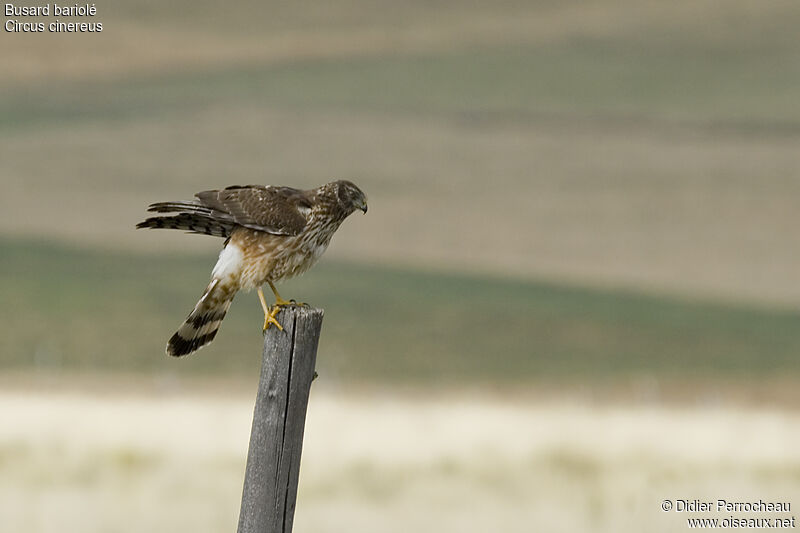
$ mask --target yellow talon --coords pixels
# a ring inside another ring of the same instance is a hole
[[[268,313],[265,313],[265,319],[263,329],[265,332],[271,324],[274,324],[279,330],[283,331],[283,327],[280,324],[275,317],[281,309],[281,305],[276,305],[270,309]]]
[[[265,316],[263,330],[266,331],[272,323],[280,330],[283,331],[281,324],[277,321],[276,316],[280,311],[282,307],[293,305],[305,305],[305,304],[284,300],[279,294],[271,281],[267,280],[267,282],[275,294],[276,300],[274,307],[267,306],[261,287],[257,290],[260,302]]]
[[[283,331],[281,324],[277,321],[276,316],[280,310],[282,305],[286,305],[286,302],[279,298],[275,306],[271,308],[267,306],[266,301],[261,288],[259,287],[257,291],[264,315],[264,320],[263,331],[267,330],[272,323],[280,330]]]

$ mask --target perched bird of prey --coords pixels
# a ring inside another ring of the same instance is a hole
[[[332,236],[344,220],[357,209],[367,212],[367,203],[365,194],[352,182],[343,180],[329,183],[315,189],[303,190],[287,187],[254,185],[230,187],[196,193],[195,200],[187,202],[161,202],[150,205],[147,211],[170,214],[151,217],[137,224],[136,228],[174,229],[226,238],[211,276],[211,280],[197,304],[175,334],[169,339],[166,350],[169,355],[180,356],[190,354],[213,340],[237,291],[256,288],[265,315],[264,330],[272,324],[283,329],[275,318],[281,307],[292,304],[279,295],[273,283],[304,273],[313,266],[328,246]],[[276,297],[276,306],[267,307],[261,286],[267,283]]]

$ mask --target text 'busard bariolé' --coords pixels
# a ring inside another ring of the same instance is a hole
[[[29,19],[43,17],[94,17],[98,14],[96,4],[78,4],[66,5],[53,3],[35,6],[23,6],[7,3],[4,6],[4,13],[7,18],[4,25],[5,31],[11,33],[23,33],[46,32],[57,33],[61,32],[72,33],[76,32],[85,33],[90,32],[94,33],[103,31],[103,22],[85,22],[65,21],[57,19],[47,22]]]

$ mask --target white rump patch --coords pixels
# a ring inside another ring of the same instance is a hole
[[[243,262],[243,254],[242,250],[232,243],[227,244],[220,253],[219,258],[212,272],[212,278],[224,278],[240,273]]]

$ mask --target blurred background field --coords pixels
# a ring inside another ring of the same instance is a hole
[[[783,497],[800,494],[796,411],[800,394],[800,248],[797,241],[800,187],[800,6],[790,2],[727,1],[411,2],[272,3],[150,2],[98,5],[102,34],[3,34],[0,38],[0,276],[0,384],[0,467],[8,530],[56,531],[62,519],[81,531],[214,531],[234,527],[260,349],[260,308],[254,294],[239,294],[215,342],[188,360],[169,360],[163,346],[204,288],[221,242],[212,238],[133,230],[148,204],[232,184],[265,183],[312,187],[336,178],[352,179],[369,194],[370,213],[346,221],[317,268],[281,288],[282,294],[326,309],[311,409],[296,531],[486,530],[501,517],[504,531],[679,531],[686,525],[657,509],[663,498]],[[168,426],[167,414],[188,420],[178,444],[151,440]],[[408,447],[377,458],[352,435],[377,448],[404,441]],[[200,480],[185,455],[193,446],[209,477]],[[219,432],[232,435],[221,449],[201,444]],[[100,503],[116,511],[94,519],[82,511]],[[551,483],[566,483],[570,490],[546,492]],[[495,428],[493,440],[471,427]],[[606,443],[632,442],[621,451]]]

